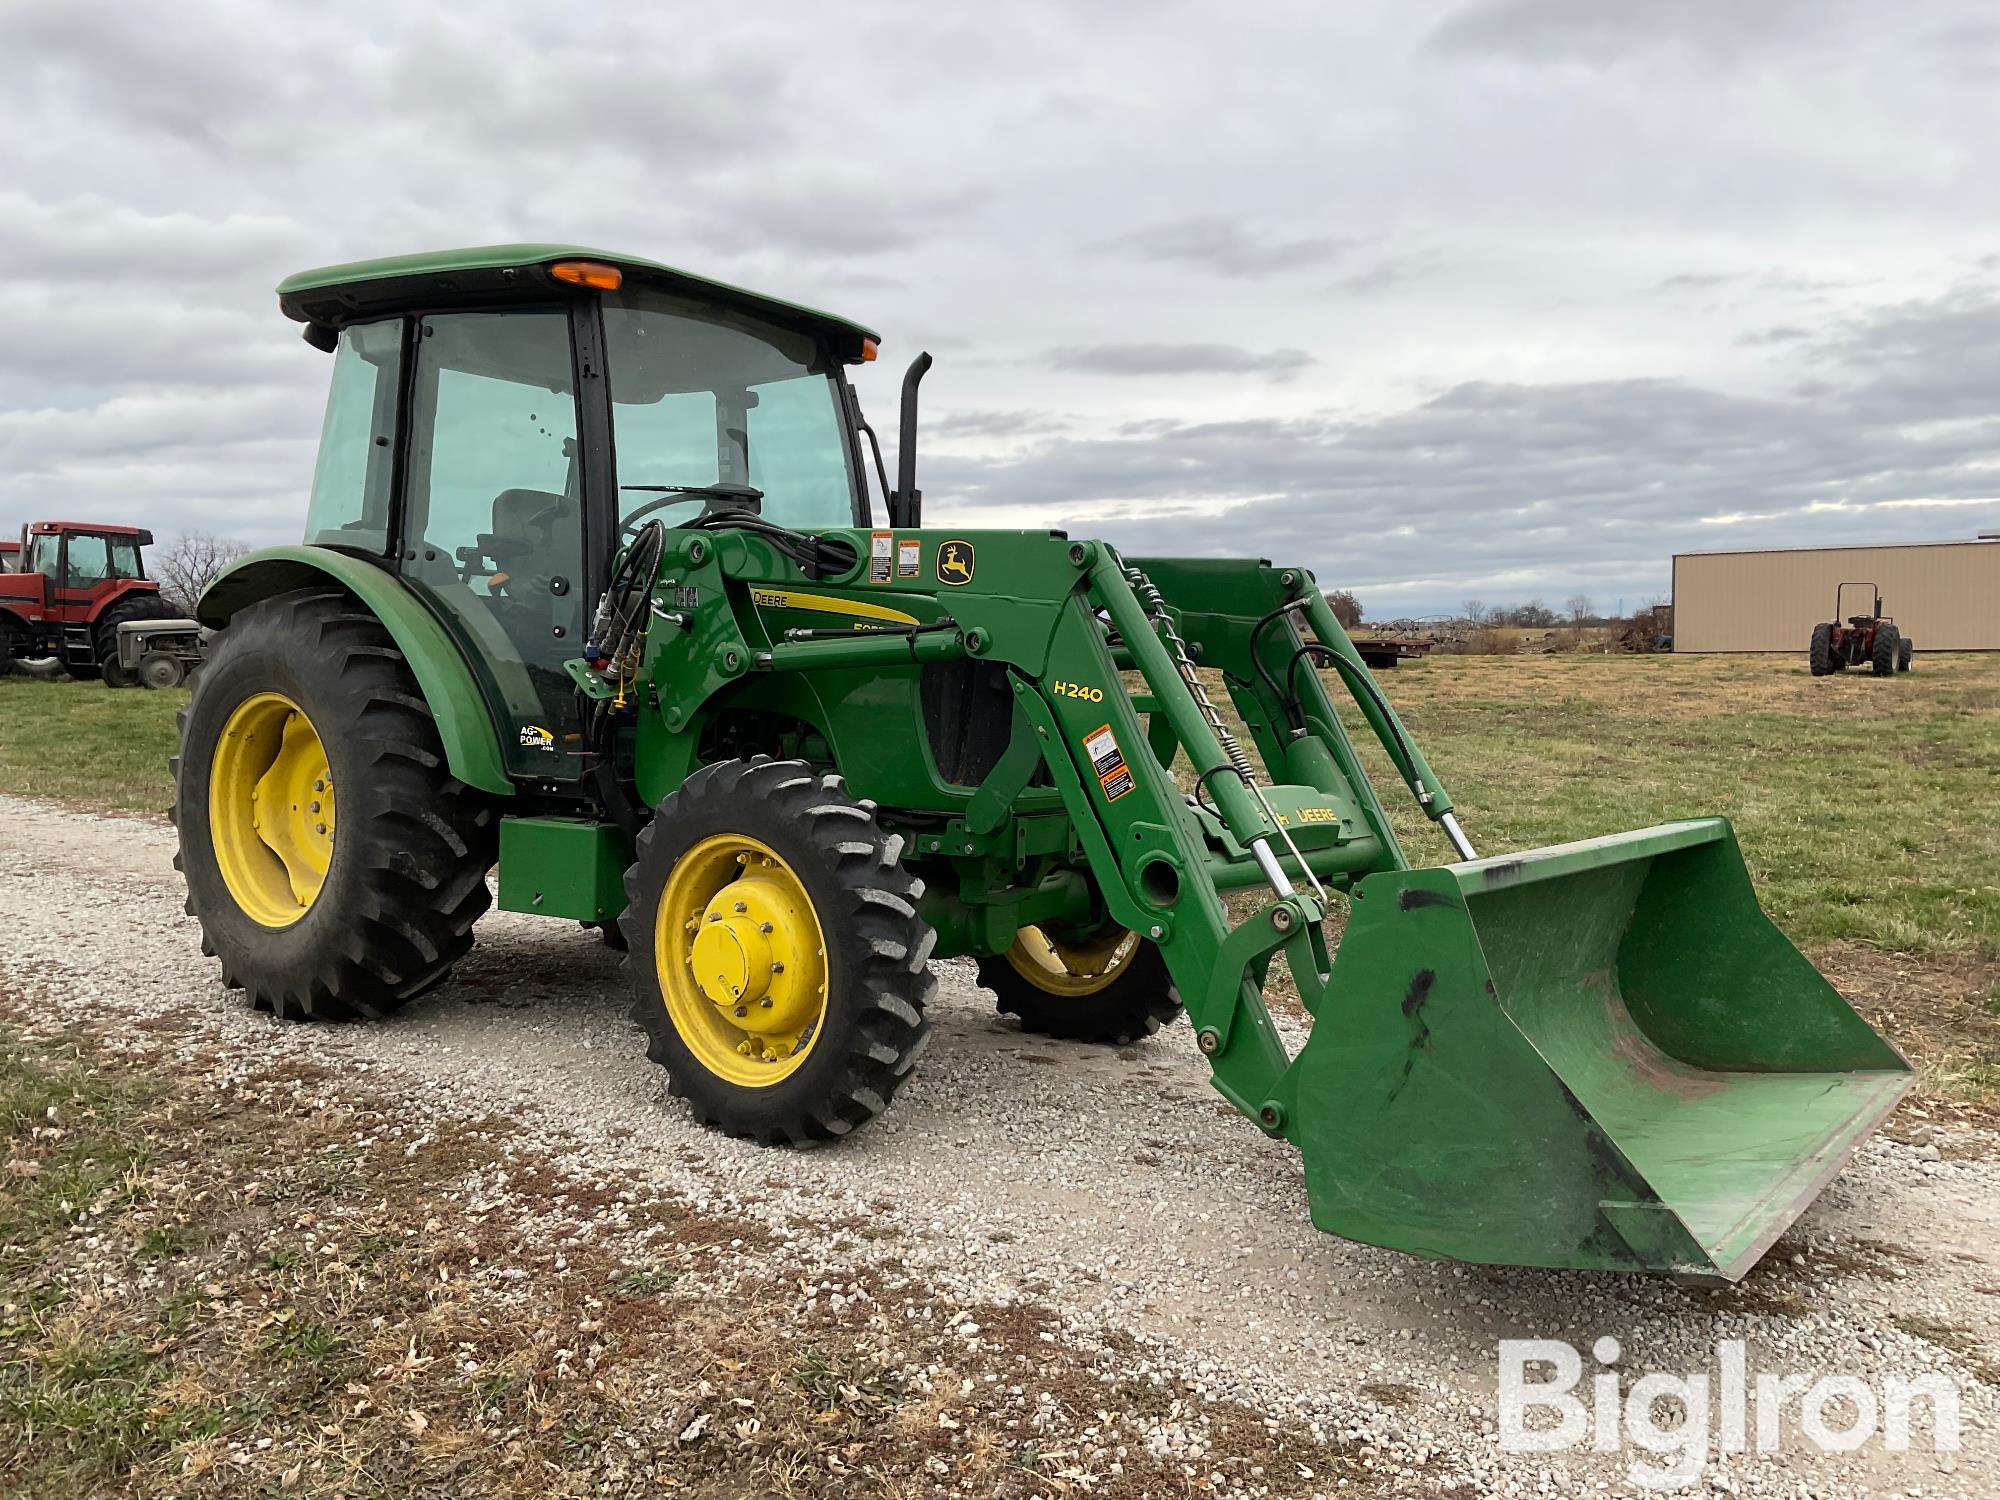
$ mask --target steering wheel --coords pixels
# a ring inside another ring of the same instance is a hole
[[[621,530],[621,543],[627,543],[634,537],[648,516],[671,506],[693,504],[698,506],[704,503],[700,496],[676,495],[664,496],[644,503],[626,517]]]

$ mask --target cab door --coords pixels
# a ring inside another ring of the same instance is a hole
[[[555,308],[427,315],[417,320],[398,568],[411,587],[431,603],[462,644],[494,714],[509,769],[518,779],[572,781],[582,774],[575,691],[562,663],[582,654],[584,620],[583,477],[569,311]]]
[[[121,580],[137,572],[136,547],[129,539],[95,532],[76,531],[63,534],[57,572],[49,581],[49,635],[59,639],[71,664],[94,663],[97,657],[91,624],[119,590]]]

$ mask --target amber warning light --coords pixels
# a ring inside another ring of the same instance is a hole
[[[622,271],[616,266],[594,261],[564,261],[550,266],[550,274],[559,281],[600,290],[618,290],[622,282]]]

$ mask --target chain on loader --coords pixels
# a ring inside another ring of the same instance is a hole
[[[1128,1043],[1186,1014],[1217,1090],[1256,1125],[1301,1151],[1313,1221],[1336,1234],[1418,1254],[1494,1263],[1740,1278],[1910,1087],[1911,1070],[1762,915],[1728,824],[1703,818],[1500,857],[1477,858],[1448,795],[1305,569],[1245,559],[1138,558],[1064,532],[926,527],[914,473],[918,360],[904,381],[901,465],[894,488],[846,373],[878,348],[866,327],[634,258],[532,244],[413,256],[305,272],[280,286],[280,305],[334,361],[328,420],[303,543],[245,558],[201,602],[218,637],[184,720],[175,806],[191,906],[227,983],[284,1016],[378,1015],[440,982],[469,947],[496,859],[501,906],[587,924],[618,940],[648,1053],[702,1122],[772,1144],[835,1140],[887,1108],[926,1046],[934,960],[968,955],[1001,1011],[1045,1034]],[[1419,868],[1400,845],[1342,711],[1374,741],[1458,858]],[[1313,1021],[1294,1054],[1264,999],[1281,958]],[[1336,961],[1324,925],[1336,900],[1348,908]]]

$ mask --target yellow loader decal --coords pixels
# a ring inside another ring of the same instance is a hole
[[[913,626],[920,623],[917,618],[905,612],[870,602],[802,591],[753,587],[751,591],[753,602],[761,608],[794,609],[847,616],[858,619]]]

